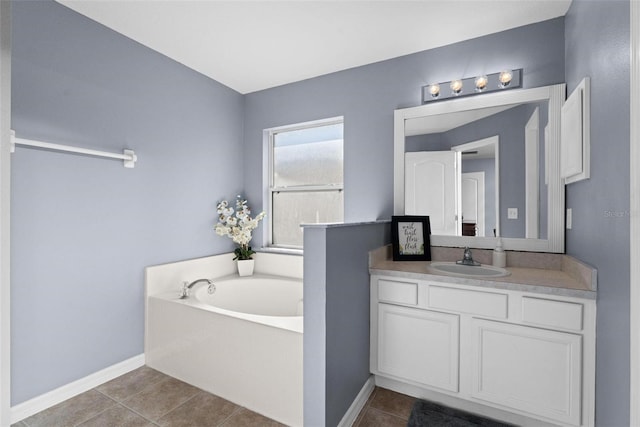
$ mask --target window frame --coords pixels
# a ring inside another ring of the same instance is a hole
[[[278,250],[302,252],[303,246],[276,244],[273,241],[273,200],[274,194],[283,192],[298,193],[307,193],[315,191],[333,191],[344,192],[344,135],[342,139],[343,167],[343,179],[341,184],[313,185],[307,185],[274,187],[274,150],[275,136],[280,133],[326,126],[338,124],[342,124],[344,133],[344,116],[337,116],[330,118],[317,120],[270,128],[263,131],[263,138],[267,149],[264,158],[265,165],[264,169],[264,184],[263,205],[266,206],[267,218],[267,225],[264,229],[264,245],[266,248]],[[343,201],[343,212],[344,210],[344,199]]]

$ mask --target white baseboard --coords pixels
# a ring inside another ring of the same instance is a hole
[[[145,365],[145,354],[141,354],[111,366],[68,384],[19,404],[11,407],[11,423],[13,424],[75,396],[92,389],[117,377]]]
[[[338,425],[338,427],[351,427],[355,421],[358,415],[361,411],[365,405],[369,397],[373,391],[375,386],[375,380],[372,374],[365,383],[353,402],[347,411]]]

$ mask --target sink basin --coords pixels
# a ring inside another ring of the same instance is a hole
[[[473,266],[457,264],[454,262],[432,262],[427,268],[435,273],[442,274],[465,277],[486,278],[510,276],[510,272],[503,268],[487,265]]]

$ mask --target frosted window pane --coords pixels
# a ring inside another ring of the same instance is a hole
[[[273,193],[273,245],[281,245],[303,247],[302,223],[321,223],[342,222],[344,217],[343,210],[343,191],[314,191],[312,192],[287,192]]]
[[[282,131],[275,134],[274,145],[276,147],[309,143],[331,140],[339,140],[343,139],[343,123],[334,123],[336,124],[323,125],[293,130]]]
[[[274,187],[281,187],[307,185],[322,185],[343,184],[343,153],[342,124],[337,124],[278,133],[274,137],[273,162],[274,170],[273,183]]]

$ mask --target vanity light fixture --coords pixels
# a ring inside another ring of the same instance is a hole
[[[515,70],[506,70],[496,73],[461,79],[457,79],[447,82],[443,82],[430,84],[422,87],[422,103],[432,102],[438,100],[499,91],[521,87],[522,83],[522,69]],[[448,87],[452,90],[449,92],[445,91],[441,91],[441,87]]]

